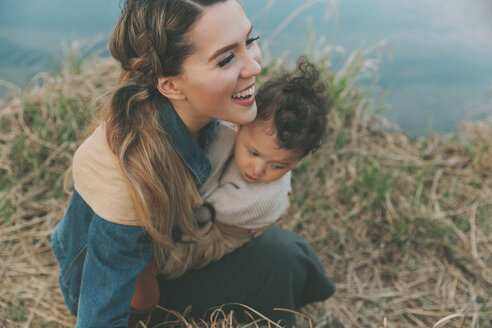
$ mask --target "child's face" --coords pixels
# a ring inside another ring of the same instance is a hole
[[[294,167],[301,157],[298,151],[281,148],[277,145],[276,138],[276,133],[272,134],[271,122],[260,122],[262,121],[240,126],[236,141],[235,152],[234,156],[236,164],[244,179],[249,182],[270,182],[278,179]]]

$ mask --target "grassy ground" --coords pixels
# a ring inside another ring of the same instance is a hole
[[[363,92],[354,87],[356,76],[364,66],[364,60],[355,55],[340,72],[331,71],[327,62],[319,61],[334,98],[333,109],[330,115],[330,137],[325,146],[316,154],[303,160],[294,172],[291,213],[283,225],[302,234],[310,241],[324,263],[327,274],[337,283],[337,293],[329,301],[301,309],[320,327],[431,327],[437,323],[446,327],[492,327],[492,220],[489,214],[492,210],[492,128],[488,121],[466,123],[452,135],[410,138],[401,133],[388,131],[380,117],[370,113],[371,103]],[[53,227],[62,216],[68,197],[63,191],[63,176],[84,133],[84,129],[98,104],[97,98],[109,91],[118,75],[118,67],[110,60],[96,60],[87,65],[78,60],[68,60],[58,77],[39,77],[21,94],[2,99],[0,103],[0,264],[0,327],[68,327],[75,324],[64,305],[57,283],[58,268],[51,251],[49,237]],[[301,325],[309,326],[309,321],[300,317]],[[275,74],[272,66],[265,74]]]

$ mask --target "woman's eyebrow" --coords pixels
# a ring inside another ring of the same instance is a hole
[[[212,54],[209,59],[208,62],[210,62],[219,56],[219,55],[235,48],[238,46],[238,43],[235,43],[228,45],[219,49]],[[253,29],[253,26],[251,26],[246,36],[247,37],[250,35]]]

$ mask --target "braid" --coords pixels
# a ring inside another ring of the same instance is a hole
[[[175,76],[180,74],[183,61],[194,49],[188,37],[188,33],[194,23],[202,13],[203,7],[222,0],[126,0],[124,4],[122,15],[113,31],[110,42],[110,50],[114,58],[120,62],[123,69],[118,86],[114,91],[108,104],[101,114],[106,124],[106,135],[110,148],[116,155],[127,182],[137,217],[154,241],[154,259],[158,267],[163,268],[175,246],[172,236],[172,231],[176,226],[193,241],[199,238],[193,217],[193,209],[201,202],[192,176],[170,143],[166,132],[159,122],[159,110],[154,106],[156,102],[166,101],[158,91],[156,85],[158,76]]]

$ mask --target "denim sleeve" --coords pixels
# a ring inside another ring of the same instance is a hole
[[[76,327],[127,327],[130,311],[131,300],[134,292],[137,275],[142,271],[151,260],[152,252],[152,242],[150,238],[142,227],[121,225],[107,221],[96,215],[89,228],[88,237],[87,253],[83,269]]]

